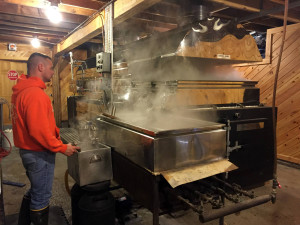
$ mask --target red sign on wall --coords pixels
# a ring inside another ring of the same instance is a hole
[[[10,80],[17,80],[18,76],[18,72],[13,70],[9,70],[11,71],[8,71],[7,75]]]

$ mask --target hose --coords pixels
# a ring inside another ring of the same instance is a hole
[[[273,95],[272,104],[272,114],[273,124],[274,146],[274,172],[273,177],[277,182],[277,147],[276,128],[277,128],[276,121],[276,108],[275,110],[276,98],[277,86],[279,73],[281,62],[282,55],[285,41],[286,31],[287,20],[288,12],[288,0],[285,0],[284,19],[283,31],[282,38],[282,43],[280,49],[279,55],[278,57],[278,61],[275,74],[274,81]]]
[[[71,195],[71,193],[68,181],[68,176],[69,172],[68,174],[68,168],[65,173],[65,177],[64,175],[65,181],[65,187],[67,192],[70,197]]]
[[[9,139],[1,129],[0,132],[8,142],[10,146],[8,151],[3,148],[0,146],[0,160],[8,155],[9,155],[12,150],[12,145]]]

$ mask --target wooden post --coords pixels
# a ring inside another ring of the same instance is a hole
[[[54,75],[52,79],[53,91],[53,105],[54,113],[56,124],[59,127],[61,124],[61,110],[60,85],[59,67],[61,63],[62,59],[61,55],[60,57],[55,57],[54,62]]]

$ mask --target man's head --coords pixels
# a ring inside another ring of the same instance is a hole
[[[45,82],[49,82],[54,74],[53,65],[50,57],[42,54],[40,53],[32,53],[27,62],[27,72],[29,77],[38,77],[44,81]]]

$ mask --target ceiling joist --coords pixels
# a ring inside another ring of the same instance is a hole
[[[91,42],[94,37],[96,42],[101,42],[102,22],[99,16],[99,9],[112,0],[48,0],[50,3],[59,2],[59,7],[62,12],[63,22],[59,24],[51,24],[45,14],[44,4],[45,0],[0,0],[0,36],[0,41],[9,40],[6,35],[15,31],[16,38],[27,37],[32,40],[34,35],[40,34],[41,39],[55,45],[59,55],[69,51],[85,42]],[[183,15],[180,10],[190,1],[184,0],[116,0],[114,3],[114,39],[118,44],[129,43],[137,39],[146,37],[155,33],[168,31],[176,28],[178,23]],[[272,27],[277,27],[282,25],[283,4],[285,0],[199,0],[209,10],[209,15],[231,20],[236,19],[244,25],[246,29],[265,32]],[[290,8],[288,18],[289,23],[300,23],[300,0],[290,0]]]
[[[25,31],[37,31],[35,32],[43,31],[46,33],[53,33],[58,34],[60,33],[64,35],[64,36],[67,35],[68,32],[70,32],[70,29],[68,29],[57,27],[51,27],[35,24],[36,25],[20,23],[13,22],[9,22],[2,20],[0,20],[0,27],[2,26],[6,26],[8,30],[9,29],[13,29],[17,30],[18,29],[22,29]],[[0,17],[1,19],[1,14]]]
[[[0,35],[0,39],[5,42],[10,43],[17,42],[15,43],[20,43],[29,44],[31,42],[32,38],[24,35],[23,34],[21,35],[8,33],[2,33],[1,31]],[[40,40],[42,46],[46,46],[50,48],[53,46],[53,43],[47,42],[49,41]],[[27,56],[27,58],[26,61],[28,58]]]
[[[209,0],[210,1],[216,3],[222,4],[228,6],[232,8],[248,11],[253,12],[259,12],[260,10],[260,1],[254,0],[256,1],[244,0]]]
[[[104,24],[102,24],[102,20],[100,15],[97,15],[94,19],[87,24],[85,24],[72,34],[64,40],[57,44],[54,49],[54,53],[57,54],[62,54],[73,49],[78,46],[86,42],[94,37],[98,35],[102,32],[102,28]],[[104,12],[101,12],[102,16],[104,17]]]
[[[0,3],[0,13],[15,15],[19,15],[33,18],[37,18],[48,19],[46,16],[45,11],[44,9],[28,6],[14,4],[3,2],[5,0],[1,0]],[[86,16],[76,15],[75,15],[68,13],[62,13],[62,15],[64,22],[66,22],[78,24],[82,23],[86,18]]]
[[[103,26],[100,15],[96,15],[91,21],[85,22],[88,24],[83,24],[81,28],[76,31],[56,46],[54,53],[57,54],[61,54],[70,50],[89,40],[98,35],[102,32],[102,26]],[[150,7],[162,0],[117,0],[114,4],[114,23],[113,21],[114,26],[119,24]],[[101,12],[105,19],[104,11]]]
[[[65,1],[61,1],[58,5],[60,12],[86,16],[90,16],[91,15],[103,5],[104,4],[97,4],[97,2],[93,1],[85,0],[84,2],[82,1],[67,0]],[[24,6],[33,7],[43,9],[46,7],[45,1],[37,0],[26,1],[22,0],[1,0],[2,2],[19,5]],[[89,7],[94,7],[96,9],[92,9]],[[79,3],[79,6],[75,5]],[[87,8],[88,5],[92,5],[88,7]]]
[[[295,23],[300,23],[300,19],[289,16],[287,17],[287,21]],[[273,14],[268,16],[270,16],[270,17],[279,19],[283,20],[284,16],[283,15]]]
[[[284,11],[284,7],[283,5],[279,5],[281,6],[274,7],[270,9],[260,10],[262,11],[249,15],[251,16],[246,16],[239,19],[240,22],[246,21],[258,18],[269,15],[272,15],[277,13],[282,12]],[[293,8],[298,7],[300,6],[300,0],[298,0],[289,4],[289,9]]]
[[[0,13],[0,20],[4,22],[12,23],[16,23],[21,24],[25,26],[42,26],[46,29],[66,29],[69,31],[73,30],[77,25],[73,23],[62,22],[58,24],[52,24],[51,22],[50,24],[48,19],[36,18],[18,15],[4,14]]]

